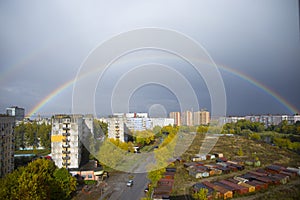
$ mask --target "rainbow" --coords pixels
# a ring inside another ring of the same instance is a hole
[[[75,79],[73,79],[66,82],[65,83],[54,90],[44,98],[36,105],[30,110],[26,116],[26,117],[30,118],[32,116],[43,107],[51,100],[56,96],[62,92],[70,86],[75,82]]]
[[[243,73],[223,65],[219,65],[217,66],[225,71],[237,76],[238,77],[249,82],[262,90],[271,96],[275,99],[281,104],[287,108],[291,113],[296,114],[294,113],[299,113],[299,110],[294,106],[277,93],[265,85],[264,85],[252,77],[249,76]]]
[[[219,68],[236,76],[242,79],[243,80],[247,81],[255,86],[268,94],[275,99],[292,113],[299,113],[298,109],[290,103],[277,93],[261,83],[253,78],[243,73],[223,65],[218,65]],[[73,79],[68,81],[54,90],[44,98],[35,106],[31,109],[27,115],[27,117],[30,117],[36,113],[50,101],[56,96],[72,85],[76,80],[77,79]],[[77,81],[83,77],[93,72],[89,72],[89,73],[84,75],[80,77]]]

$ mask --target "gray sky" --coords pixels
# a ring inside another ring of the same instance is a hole
[[[192,38],[205,48],[217,65],[224,66],[219,68],[224,82],[227,99],[227,115],[235,115],[277,113],[293,113],[288,108],[271,95],[232,71],[236,71],[256,80],[279,95],[287,102],[299,111],[300,107],[299,79],[300,69],[299,14],[298,0],[241,0],[171,1],[58,1],[19,1],[9,0],[0,2],[0,111],[5,113],[5,108],[12,105],[17,105],[25,108],[27,112],[31,110],[51,93],[65,83],[75,78],[80,67],[91,51],[105,41],[115,35],[135,29],[146,27],[155,27],[175,30]],[[130,99],[130,111],[136,111],[147,112],[152,105],[157,104],[163,105],[167,111],[180,110],[178,101],[175,96],[168,88],[155,85],[148,85],[138,89]],[[152,62],[163,63],[173,67],[181,73],[191,84],[198,98],[200,108],[206,108],[210,111],[211,103],[209,94],[203,79],[176,57],[171,60],[155,59],[152,55],[162,55],[158,52],[142,52],[145,57],[144,63],[148,59]],[[72,84],[40,107],[37,113],[69,113],[72,108]],[[108,114],[109,98],[105,96],[115,85],[122,72],[112,66],[103,79],[104,89],[96,92],[96,109],[98,114]]]

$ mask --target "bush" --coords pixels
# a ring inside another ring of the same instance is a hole
[[[84,184],[89,185],[94,185],[98,182],[95,180],[84,180]]]

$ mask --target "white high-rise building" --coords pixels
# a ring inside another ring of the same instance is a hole
[[[83,139],[93,133],[93,116],[73,115],[67,116],[69,115],[56,115],[52,120],[51,145],[51,152],[52,158],[55,163],[58,167],[73,168],[79,168],[82,158],[82,149],[83,145],[80,140],[80,138]]]

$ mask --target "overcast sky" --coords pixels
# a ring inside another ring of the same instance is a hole
[[[147,27],[155,27],[177,31],[193,39],[203,46],[217,65],[224,66],[219,68],[225,86],[228,115],[236,115],[278,113],[294,113],[271,95],[232,71],[238,72],[257,81],[277,94],[299,111],[300,107],[300,77],[299,9],[297,0],[238,0],[176,1],[172,0],[156,1],[52,1],[26,1],[2,0],[0,6],[0,111],[4,113],[6,107],[14,105],[25,108],[27,113],[41,102],[45,97],[65,83],[75,78],[78,71],[90,53],[102,43],[118,34],[132,30]],[[129,100],[130,104],[129,110],[134,112],[154,112],[162,113],[179,110],[180,103],[170,88],[160,86],[156,84],[148,84],[135,91]],[[194,73],[193,69],[186,67],[188,64],[176,57],[171,59],[163,59],[162,52],[146,50],[136,54],[128,55],[128,57],[145,58],[134,65],[150,62],[162,63],[174,68],[189,81],[198,98],[200,108],[211,109],[211,101],[209,92],[202,77]],[[110,104],[110,99],[104,96],[112,90],[124,71],[118,71],[118,65],[122,65],[121,61],[108,71],[96,91],[95,100],[95,107],[98,115],[110,114],[107,108]],[[45,114],[56,113],[68,113],[72,111],[72,84],[44,105],[37,113]],[[100,91],[102,85],[108,85]],[[166,80],[174,78],[166,76]],[[128,63],[126,70],[130,70]]]

